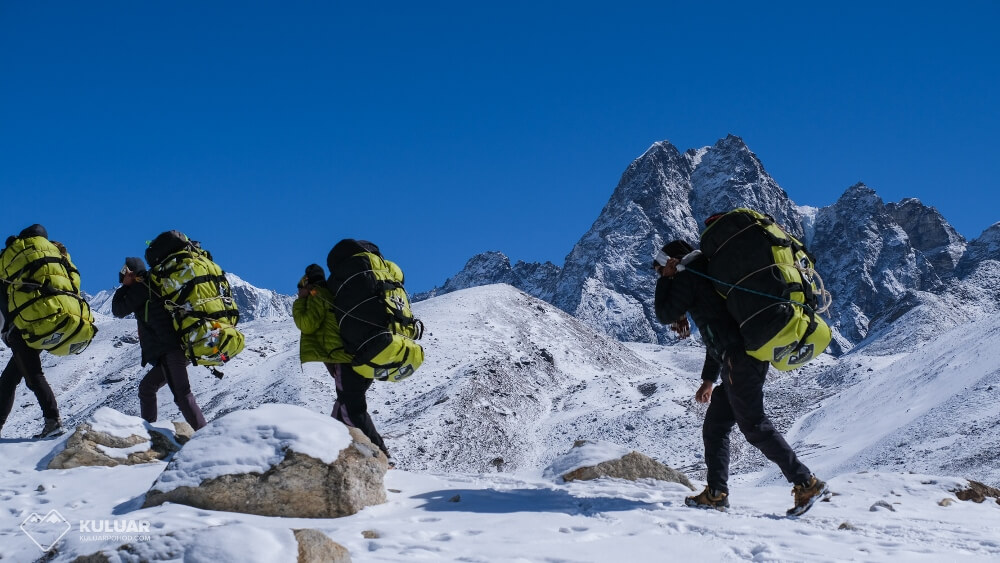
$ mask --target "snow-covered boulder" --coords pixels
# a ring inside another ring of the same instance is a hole
[[[560,477],[565,481],[584,480],[591,480],[603,477],[619,478],[633,481],[646,478],[678,483],[695,490],[694,486],[685,475],[636,451],[630,451],[617,445],[606,442],[585,440],[577,440],[567,453],[553,461],[545,471],[545,475],[550,478]]]
[[[48,469],[66,469],[84,466],[104,466],[131,465],[162,460],[179,449],[180,445],[169,430],[152,426],[141,418],[127,415],[108,407],[101,407],[93,413],[89,419],[78,427],[48,464]]]
[[[328,518],[354,514],[364,507],[384,503],[387,497],[383,482],[389,460],[361,432],[329,417],[297,406],[278,404],[265,404],[255,409],[236,411],[217,419],[198,431],[169,464],[146,495],[145,507],[174,502],[206,509],[272,516]]]
[[[215,563],[221,561],[267,561],[271,563],[350,563],[351,558],[347,549],[332,540],[323,532],[312,529],[295,530],[257,527],[245,524],[228,524],[201,529],[188,529],[151,537],[147,540],[123,545],[116,549],[109,549],[76,558],[73,563],[120,563],[128,561],[140,561],[149,562],[182,560],[187,563]]]

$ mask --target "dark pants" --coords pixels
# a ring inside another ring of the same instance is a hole
[[[12,357],[0,376],[0,428],[4,425],[12,409],[15,398],[17,386],[23,379],[30,390],[34,393],[42,411],[44,418],[53,419],[59,419],[59,414],[57,404],[53,393],[43,374],[40,358],[41,351],[28,346],[16,330],[12,330],[8,339],[12,353]]]
[[[356,373],[349,364],[339,364],[325,363],[326,367],[335,380],[337,396],[331,416],[349,426],[358,428],[379,448],[389,457],[388,452],[382,438],[376,429],[372,420],[367,411],[366,392],[371,385],[373,381]]]
[[[166,353],[158,359],[157,363],[141,380],[138,391],[141,417],[148,422],[155,422],[157,418],[157,393],[165,384],[171,390],[174,400],[185,420],[196,430],[204,426],[206,422],[191,390],[186,367],[188,361],[182,351],[178,349]]]
[[[723,383],[715,388],[704,421],[703,430],[708,486],[714,489],[728,492],[730,453],[729,435],[734,425],[738,425],[748,442],[778,466],[787,480],[792,483],[802,483],[809,479],[811,472],[798,458],[783,437],[775,428],[764,412],[763,397],[763,387],[769,364],[745,355],[740,355],[728,361],[722,370]]]

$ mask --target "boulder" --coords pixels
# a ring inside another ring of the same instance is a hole
[[[179,450],[180,445],[168,430],[153,426],[138,417],[126,415],[108,407],[102,407],[93,413],[89,419],[80,425],[64,443],[61,449],[46,466],[50,469],[66,469],[83,466],[105,466],[130,465],[153,462],[164,459]]]
[[[244,524],[229,524],[201,529],[180,530],[152,538],[147,541],[125,544],[115,549],[107,549],[88,555],[78,556],[71,563],[108,563],[124,561],[175,561],[182,560],[186,562],[219,561],[267,561],[275,563],[351,563],[351,558],[348,549],[332,540],[323,532],[313,529],[260,528]]]
[[[236,411],[214,421],[198,432],[171,461],[146,495],[144,507],[174,502],[204,509],[283,517],[330,518],[351,515],[366,507],[387,502],[383,478],[388,468],[387,457],[356,428],[349,428],[332,418],[293,405],[264,405],[252,410]]]
[[[977,481],[972,480],[968,480],[968,486],[964,488],[953,491],[959,499],[965,501],[972,501],[976,503],[982,503],[988,498],[992,498],[1000,505],[1000,490],[989,486]]]
[[[351,563],[350,552],[343,546],[333,541],[323,532],[313,529],[299,529],[293,531],[298,544],[298,563]]]
[[[584,480],[591,480],[603,477],[617,478],[635,481],[639,479],[653,479],[681,484],[695,491],[694,486],[684,474],[648,457],[636,451],[628,451],[614,444],[585,440],[577,440],[569,451],[551,465],[545,472],[550,475],[557,475],[565,481]]]

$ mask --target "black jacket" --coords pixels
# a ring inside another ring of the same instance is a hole
[[[173,321],[161,302],[153,296],[148,286],[141,282],[137,281],[127,286],[123,285],[116,290],[112,300],[112,312],[115,317],[122,318],[134,313],[137,321],[138,333],[142,355],[142,364],[155,363],[167,352],[176,349],[180,349],[180,340],[173,325]]]
[[[657,317],[664,324],[673,323],[688,312],[700,332],[707,349],[706,361],[702,374],[702,379],[714,382],[718,374],[721,365],[727,353],[736,353],[745,354],[744,340],[740,334],[738,324],[727,311],[725,301],[715,290],[710,281],[688,270],[707,271],[707,260],[700,256],[688,263],[685,270],[681,271],[671,278],[660,276],[656,288],[654,306]]]

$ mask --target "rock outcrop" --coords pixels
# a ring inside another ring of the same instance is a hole
[[[66,441],[64,447],[50,461],[47,467],[51,469],[66,469],[84,466],[103,466],[132,465],[163,460],[180,449],[180,441],[167,430],[152,426],[140,418],[126,415],[107,407],[101,407],[87,421],[80,425]]]
[[[616,478],[634,481],[640,479],[652,479],[682,484],[690,489],[695,490],[694,486],[684,474],[634,450],[619,456],[622,450],[615,445],[587,440],[577,440],[569,452],[550,466],[545,472],[550,475],[558,474],[564,481],[589,480],[601,478]]]

